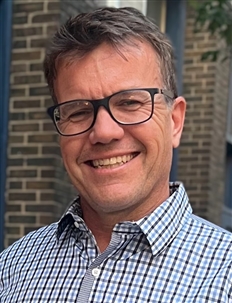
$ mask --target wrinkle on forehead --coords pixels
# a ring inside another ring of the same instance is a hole
[[[66,85],[62,85],[63,91],[67,91],[69,99],[72,98],[80,98],[99,99],[121,90],[132,88],[159,87],[161,88],[163,83],[160,71],[159,59],[150,43],[143,41],[136,41],[136,45],[125,45],[120,47],[120,53],[111,45],[106,43],[102,44],[91,52],[87,53],[83,58],[72,58],[72,63],[63,58],[58,67],[58,74],[55,83],[57,89],[64,81]],[[62,98],[63,101],[68,98]]]
[[[145,40],[139,39],[130,39],[128,44],[127,42],[124,43],[119,45],[119,46],[115,44],[113,45],[109,43],[105,42],[104,42],[97,47],[91,51],[84,53],[86,54],[80,53],[76,50],[74,50],[69,53],[64,57],[57,58],[56,65],[56,70],[60,69],[62,67],[68,67],[73,64],[77,63],[83,59],[87,56],[98,52],[98,50],[102,56],[102,51],[101,49],[103,45],[108,46],[109,52],[105,53],[105,59],[107,59],[111,56],[113,55],[114,56],[116,51],[125,61],[128,61],[127,54],[128,53],[133,56],[133,54],[141,57],[145,55],[147,55],[143,47],[141,47],[144,43],[149,44],[150,44],[152,49],[153,49],[154,55],[153,59],[155,60],[159,68],[160,68],[160,62],[159,57],[155,50],[149,42]]]

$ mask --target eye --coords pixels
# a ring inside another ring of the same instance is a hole
[[[143,98],[139,99],[139,98],[132,99],[128,98],[129,99],[124,98],[124,99],[119,100],[112,106],[114,106],[114,110],[122,111],[126,112],[127,111],[136,111],[140,110],[150,104],[150,100],[146,99],[148,98]]]
[[[74,122],[79,121],[85,119],[89,116],[93,114],[91,113],[94,112],[90,109],[89,109],[83,108],[85,109],[80,109],[75,111],[68,114],[67,113],[67,118],[65,118]]]
[[[120,102],[119,106],[133,106],[140,105],[143,103],[137,100],[125,100],[124,102],[124,100]]]
[[[136,99],[124,99],[119,101],[114,105],[118,108],[119,108],[127,110],[135,110],[143,105],[143,102],[140,101]]]
[[[63,122],[76,122],[83,121],[93,115],[93,108],[89,102],[85,101],[71,101],[60,105],[59,112],[60,120]]]

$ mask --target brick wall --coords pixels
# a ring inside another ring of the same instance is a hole
[[[228,80],[228,62],[201,62],[201,54],[209,50],[214,50],[218,44],[218,39],[209,35],[204,29],[199,33],[194,34],[194,14],[189,8],[186,23],[185,52],[183,75],[184,93],[188,103],[186,121],[179,154],[179,177],[185,184],[195,213],[220,225],[221,215],[221,209],[224,198],[225,134],[226,120],[227,116]]]
[[[97,2],[100,0],[85,0],[81,1],[65,0],[60,0],[61,2],[61,19],[63,23],[68,18],[71,16],[74,16],[80,13],[87,12],[89,12],[93,10],[97,7]]]
[[[32,230],[50,222],[56,218],[60,212],[60,207],[54,197],[55,178],[55,163],[58,157],[58,150],[57,139],[46,113],[46,108],[51,102],[45,82],[42,69],[42,64],[45,52],[44,49],[48,36],[53,32],[60,17],[59,1],[37,1],[15,0],[13,4],[12,45],[12,56],[10,82],[9,123],[9,133],[7,177],[5,227],[6,227],[5,246],[9,245],[17,239]]]
[[[227,112],[229,96],[229,87],[230,65],[228,61],[221,62],[222,58],[220,58],[219,62],[217,62],[215,73],[215,78],[214,97],[213,101],[214,107],[213,115],[212,132],[212,141],[210,159],[210,187],[208,209],[208,217],[216,223],[221,225],[222,210],[224,202],[225,196],[225,181],[226,173],[225,169],[226,163],[226,139],[227,117]],[[221,43],[222,48],[224,43]]]

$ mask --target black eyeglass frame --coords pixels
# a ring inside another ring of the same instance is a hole
[[[103,106],[107,111],[113,120],[117,123],[121,125],[134,125],[141,124],[147,121],[152,117],[154,109],[154,95],[157,94],[162,94],[171,99],[175,99],[175,97],[173,93],[169,91],[164,89],[154,88],[137,88],[135,89],[130,89],[117,92],[107,97],[100,99],[92,100],[80,99],[76,99],[63,102],[52,106],[47,109],[47,112],[54,124],[58,133],[63,136],[72,136],[79,135],[86,132],[93,127],[94,123],[95,123],[98,111],[101,106]],[[109,100],[115,95],[119,94],[120,93],[129,92],[132,91],[146,91],[150,93],[152,103],[152,107],[150,115],[146,119],[139,122],[131,123],[124,123],[119,121],[115,118],[111,112],[109,105]],[[57,125],[56,120],[54,113],[56,109],[65,104],[70,103],[75,101],[84,101],[88,102],[92,104],[94,110],[93,114],[94,114],[93,120],[90,126],[85,130],[84,131],[73,134],[65,134],[60,131]]]

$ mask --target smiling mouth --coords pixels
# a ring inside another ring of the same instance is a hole
[[[99,159],[91,161],[89,161],[90,165],[95,168],[113,168],[121,166],[130,161],[139,154],[128,154],[130,155],[126,155],[114,157],[103,159]]]

